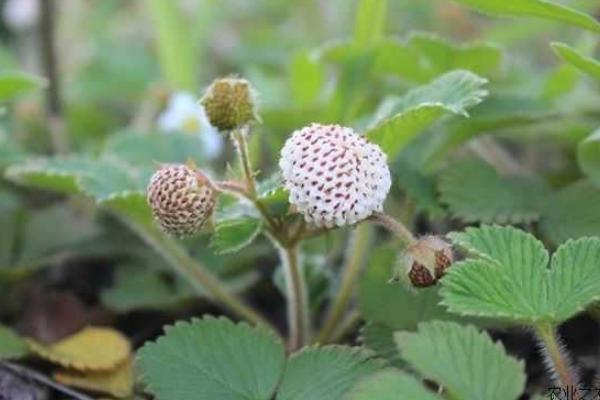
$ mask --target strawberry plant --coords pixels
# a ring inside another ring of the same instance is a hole
[[[55,398],[290,400],[422,400],[589,399],[596,391],[600,281],[600,90],[598,4],[582,0],[573,5],[543,0],[506,0],[306,2],[152,1],[127,4],[109,1],[68,11],[61,3],[6,0],[4,15],[8,38],[17,52],[0,51],[0,99],[7,109],[0,119],[0,222],[0,400]]]

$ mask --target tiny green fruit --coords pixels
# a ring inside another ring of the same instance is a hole
[[[255,122],[259,121],[256,110],[256,92],[247,80],[239,78],[221,78],[216,80],[209,86],[201,100],[211,124],[222,131],[228,131],[242,127]]]

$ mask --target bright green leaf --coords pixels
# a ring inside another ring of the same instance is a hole
[[[251,243],[261,231],[262,223],[260,219],[252,218],[239,218],[222,221],[215,226],[215,230],[211,240],[211,245],[217,253],[222,254],[237,252]]]
[[[594,301],[600,299],[600,238],[583,238],[575,240],[569,240],[559,247],[553,255],[547,280],[548,284],[548,297],[553,303],[551,308],[548,312],[553,314],[555,319],[563,320],[578,312],[584,311],[585,307]]]
[[[371,354],[360,349],[340,346],[326,346],[319,348],[306,348],[293,355],[288,362],[276,399],[281,400],[312,400],[316,399],[341,400],[355,382],[356,380],[369,375],[383,367],[381,360],[373,359]]]
[[[223,318],[206,317],[189,322],[180,322],[171,327],[166,328],[166,334],[154,342],[146,344],[138,353],[138,366],[143,381],[147,386],[148,390],[160,399],[177,400],[203,399],[240,400],[271,400],[284,369],[285,357],[283,346],[272,333],[262,328],[254,328],[244,323],[235,324]]]
[[[197,90],[197,79],[199,67],[197,63],[198,58],[195,49],[189,27],[178,2],[167,0],[151,0],[146,3],[156,29],[156,46],[161,67],[164,77],[173,88],[191,91]]]
[[[551,43],[551,45],[556,54],[566,62],[571,64],[583,72],[600,82],[600,61],[593,58],[584,56],[571,47],[563,43],[557,42]]]
[[[412,333],[400,332],[395,335],[402,357],[424,377],[434,381],[443,386],[449,397],[464,400],[513,400],[518,398],[524,390],[525,382],[524,364],[508,356],[500,343],[494,343],[488,335],[480,332],[474,326],[463,326],[450,322],[435,321],[420,324],[417,332]]]
[[[440,400],[441,398],[431,391],[425,388],[422,383],[413,377],[399,370],[393,369],[387,369],[376,373],[361,380],[358,383],[343,400],[398,400],[401,393],[402,398],[413,400]]]
[[[557,3],[545,0],[455,0],[458,2],[482,12],[494,15],[507,16],[532,16],[561,22],[586,29],[595,32],[600,33],[600,23],[591,16],[581,12]]]
[[[20,358],[26,356],[29,352],[28,347],[26,341],[20,338],[15,332],[8,328],[4,326],[0,325],[0,360],[3,359]]]
[[[365,47],[377,43],[383,36],[385,28],[387,12],[387,0],[360,0],[358,6],[356,16],[354,38],[354,43],[360,47]]]
[[[490,166],[482,161],[474,160],[467,160],[452,165],[443,171],[439,180],[439,190],[441,194],[441,201],[449,206],[451,213],[455,216],[467,222],[484,222],[513,223],[530,222],[538,219],[539,213],[537,205],[540,198],[547,194],[547,190],[542,183],[529,178],[501,176]]]
[[[46,84],[46,80],[42,78],[18,71],[0,71],[0,101],[6,101],[22,93],[35,89],[43,88]]]
[[[290,66],[290,83],[292,95],[295,103],[300,107],[307,106],[314,103],[317,99],[321,91],[325,77],[325,70],[316,57],[311,57],[307,52],[302,52],[297,54],[293,59]]]
[[[389,99],[383,103],[376,114],[373,125],[365,134],[368,138],[382,147],[391,159],[394,159],[406,144],[418,134],[430,126],[441,117],[448,114],[468,117],[467,109],[480,103],[488,93],[483,87],[487,81],[471,72],[458,70],[446,74],[426,85],[412,90],[402,97]]]
[[[583,238],[576,241],[569,241],[559,247],[548,267],[549,255],[542,243],[529,234],[512,227],[484,226],[480,228],[470,228],[463,232],[449,234],[452,240],[475,257],[455,264],[443,280],[441,292],[443,303],[450,311],[465,315],[499,318],[518,323],[536,323],[541,322],[560,323],[571,317],[600,297],[600,238]]]

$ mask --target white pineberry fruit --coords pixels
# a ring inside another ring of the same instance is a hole
[[[289,200],[304,217],[306,221],[318,227],[328,227],[352,225],[368,217],[378,211],[382,211],[383,205],[391,184],[390,174],[386,156],[378,146],[369,142],[351,128],[334,125],[313,124],[294,132],[284,145],[279,163],[286,187],[289,191]]]
[[[153,216],[163,231],[176,236],[187,236],[192,235],[202,228],[212,215],[216,199],[216,192],[210,181],[202,172],[181,164],[167,164],[159,168],[151,178],[147,190],[147,200],[152,210]]]

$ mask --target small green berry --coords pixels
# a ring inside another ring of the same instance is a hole
[[[201,100],[211,124],[222,131],[229,131],[259,121],[256,110],[256,96],[255,91],[247,80],[238,78],[222,78],[214,81],[209,87]]]

